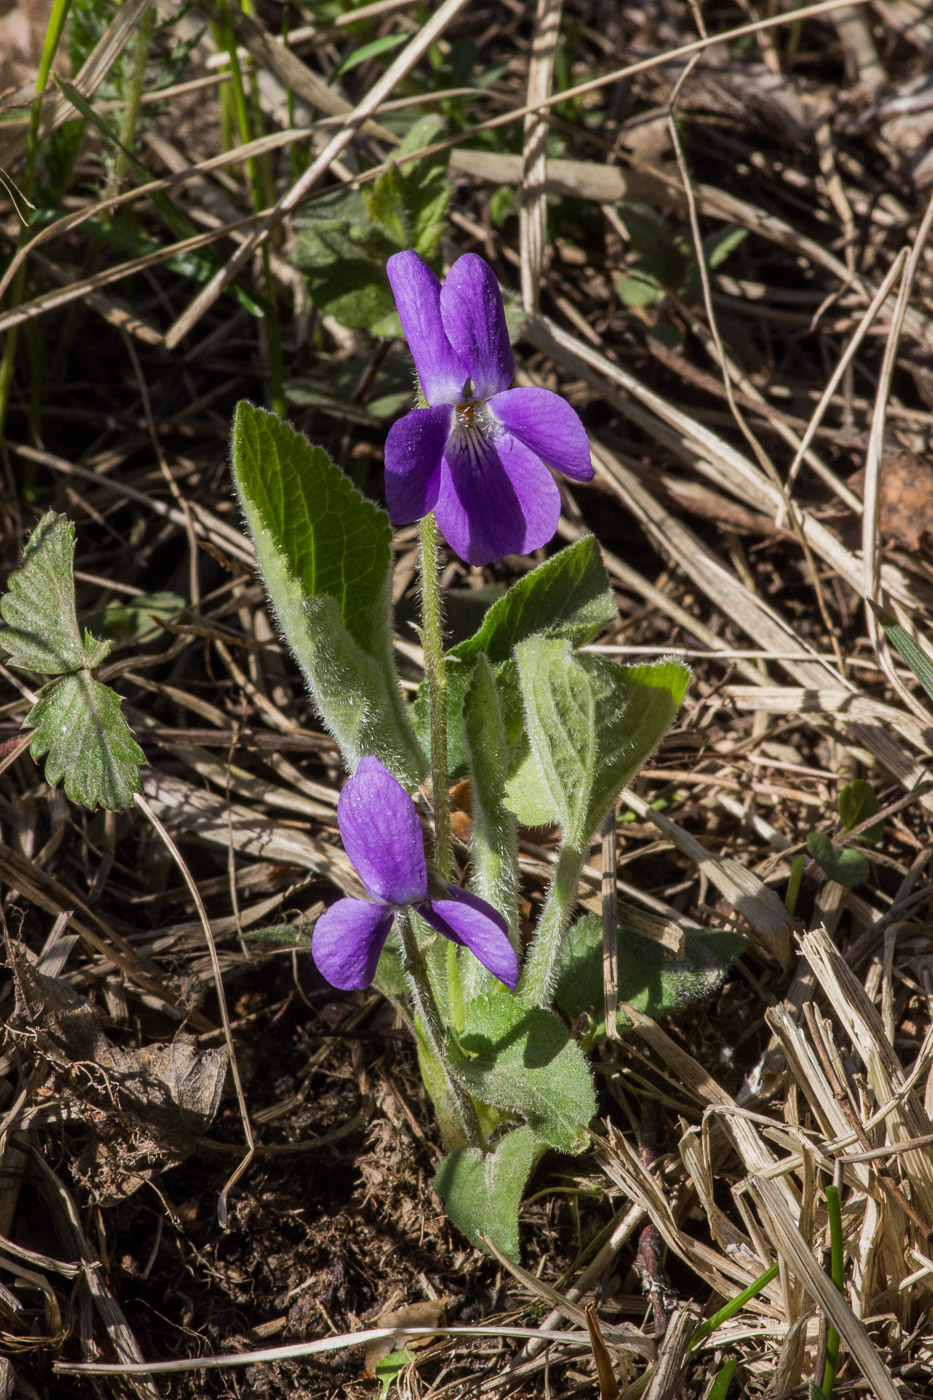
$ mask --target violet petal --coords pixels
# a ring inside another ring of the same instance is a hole
[[[527,554],[554,538],[560,514],[560,494],[552,477],[538,457],[506,431],[492,439],[476,428],[470,431],[455,431],[447,445],[435,513],[441,533],[454,550],[470,564],[478,565],[498,561],[508,553]]]
[[[451,428],[453,411],[449,406],[442,405],[434,408],[414,410],[393,424],[388,433],[385,450],[385,486],[388,511],[393,524],[402,525],[418,520],[433,510],[439,491],[441,461]]]
[[[450,268],[440,293],[440,313],[446,335],[456,352],[465,373],[474,381],[474,399],[485,399],[507,389],[514,376],[515,368],[500,290],[492,270],[484,260],[475,254],[465,254]]]
[[[459,400],[463,384],[471,371],[463,367],[444,330],[440,307],[441,286],[436,276],[418,254],[410,250],[394,254],[387,262],[387,273],[402,324],[415,364],[423,394],[429,405],[452,404]]]
[[[436,930],[456,943],[466,946],[493,975],[514,991],[519,977],[518,957],[508,938],[506,921],[493,906],[471,892],[448,885],[447,898],[433,900],[418,911],[422,918]]]
[[[588,481],[594,476],[587,435],[582,423],[574,409],[555,393],[536,387],[519,387],[495,396],[489,402],[488,407],[503,426],[548,465],[577,480]]]
[[[354,776],[345,784],[338,801],[338,821],[344,846],[368,893],[382,904],[400,906],[425,900],[427,893],[427,875],[422,832],[413,801],[405,790],[376,757],[366,756],[360,760]]]
[[[331,985],[343,990],[363,988],[371,985],[381,952],[392,926],[393,914],[381,906],[353,898],[341,898],[317,919],[312,936],[312,956],[319,970]]]

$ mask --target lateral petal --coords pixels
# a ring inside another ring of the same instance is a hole
[[[402,324],[415,364],[423,394],[429,405],[452,404],[459,400],[464,383],[470,372],[463,367],[445,332],[440,311],[441,284],[433,272],[416,252],[409,250],[392,255],[387,262],[387,273]]]
[[[330,984],[342,990],[365,988],[371,984],[381,952],[392,926],[393,914],[381,906],[353,898],[342,898],[326,910],[317,920],[312,934],[312,956],[319,970]]]
[[[376,757],[366,756],[360,760],[354,775],[345,785],[338,800],[338,821],[344,846],[368,893],[383,905],[402,906],[424,900],[427,894],[427,874],[421,826],[411,797]]]
[[[560,513],[560,493],[552,477],[539,458],[507,431],[492,439],[479,432],[454,432],[446,448],[435,512],[441,533],[454,550],[470,564],[478,565],[498,561],[508,553],[527,554],[549,541],[556,531]]]
[[[394,525],[408,524],[425,516],[434,508],[439,490],[441,461],[451,429],[453,410],[448,406],[442,405],[431,409],[415,409],[393,424],[387,436],[385,451],[385,486],[388,511]]]
[[[503,426],[549,466],[576,480],[587,481],[594,476],[586,430],[574,409],[557,394],[539,387],[518,387],[494,396],[487,406]]]
[[[474,382],[474,398],[482,400],[507,389],[514,376],[515,368],[500,289],[492,270],[484,260],[475,254],[465,254],[455,262],[447,275],[440,293],[440,312],[446,336],[453,347],[465,372]]]
[[[492,906],[471,892],[448,885],[446,898],[433,900],[419,909],[420,916],[439,932],[456,943],[466,946],[489,971],[513,991],[517,986],[519,974],[518,957],[509,940],[506,921]]]

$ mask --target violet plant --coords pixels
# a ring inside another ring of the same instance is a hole
[[[583,650],[618,615],[596,541],[586,536],[517,579],[491,607],[476,633],[445,652],[440,575],[441,537],[468,564],[488,564],[547,545],[557,530],[561,498],[550,468],[581,482],[592,476],[586,431],[574,410],[559,396],[539,388],[511,388],[515,368],[500,291],[489,265],[471,253],[455,262],[442,285],[416,252],[391,257],[387,271],[418,374],[417,406],[390,429],[386,445],[386,512],[362,496],[329,458],[273,414],[239,403],[233,429],[233,474],[272,605],[325,724],[338,742],[350,776],[337,805],[341,839],[370,899],[338,899],[317,921],[311,949],[320,972],[338,988],[377,986],[393,998],[415,1034],[422,1072],[448,1153],[435,1181],[451,1218],[470,1238],[518,1255],[518,1207],[531,1173],[545,1150],[582,1151],[597,1104],[586,1054],[553,1007],[554,996],[571,965],[601,966],[600,931],[592,916],[574,920],[581,870],[601,822],[672,723],[690,675],[677,660],[625,667]],[[395,674],[391,611],[392,526],[420,521],[423,682],[415,705],[404,702]],[[518,826],[559,825],[561,838],[550,888],[531,929],[519,918]],[[464,774],[470,781],[472,817],[469,851],[451,840],[448,787]],[[426,859],[420,809],[433,818],[432,861]]]

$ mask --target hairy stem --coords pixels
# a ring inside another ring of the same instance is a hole
[[[439,565],[439,536],[433,512],[421,520],[421,567],[422,630],[425,674],[428,683],[435,840],[435,862],[444,879],[450,879],[452,867],[448,786],[447,737],[447,703],[443,643],[443,623]]]
[[[396,917],[396,925],[399,931],[403,949],[405,969],[408,976],[416,1012],[419,1018],[424,1039],[436,1063],[444,1072],[452,1101],[455,1105],[467,1145],[482,1147],[483,1141],[473,1103],[463,1086],[455,1079],[446,1053],[444,1029],[422,955],[408,915],[399,912]]]
[[[519,998],[529,1006],[549,1007],[559,968],[564,935],[577,897],[579,877],[586,853],[566,842],[561,848],[554,875],[517,991]]]

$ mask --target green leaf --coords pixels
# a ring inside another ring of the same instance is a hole
[[[397,687],[392,654],[390,597],[391,529],[386,513],[364,498],[320,448],[315,448],[278,417],[242,402],[237,406],[233,432],[234,478],[269,594],[285,636],[302,668],[324,722],[337,739],[351,772],[364,754],[374,754],[411,790],[425,775],[426,761],[412,730]]]
[[[467,1010],[466,1021],[457,1044],[449,1047],[457,1076],[476,1097],[524,1119],[537,1136],[550,1145],[564,1152],[581,1152],[588,1143],[587,1125],[597,1110],[593,1083],[586,1059],[560,1019],[546,1009],[525,1006],[504,991],[474,998]]]
[[[307,277],[310,294],[315,305],[350,329],[373,330],[387,324],[396,316],[394,300],[385,273],[385,259],[396,247],[386,238],[373,253],[353,242],[342,229],[305,225],[295,260]],[[395,333],[391,326],[381,334]]]
[[[108,638],[116,642],[141,646],[164,634],[158,620],[168,621],[186,608],[186,602],[180,595],[167,591],[162,591],[110,601],[102,612],[87,620],[100,628]]]
[[[568,844],[581,852],[609,807],[653,751],[672,722],[689,682],[690,670],[674,658],[632,667],[619,666],[593,655],[573,653],[566,642],[534,638],[516,648],[529,745],[549,794],[549,810],[557,813]]]
[[[484,1248],[483,1236],[488,1238],[501,1253],[514,1260],[519,1260],[518,1209],[527,1184],[535,1167],[546,1149],[529,1127],[518,1127],[501,1138],[492,1152],[484,1154],[477,1148],[461,1148],[448,1155],[441,1163],[435,1178],[435,1189],[442,1199],[452,1223],[477,1247]]]
[[[585,536],[560,551],[512,585],[506,594],[491,606],[476,634],[451,650],[450,655],[460,660],[474,660],[482,651],[493,665],[509,660],[514,646],[532,636],[567,640],[575,646],[585,645],[617,617],[617,611],[596,539],[592,536]]]
[[[493,671],[485,656],[480,654],[473,667],[473,678],[464,702],[464,728],[471,782],[472,829],[471,838],[472,891],[496,908],[508,922],[511,941],[517,952],[521,952],[518,916],[518,886],[517,839],[514,816],[504,807],[503,800],[508,758],[508,746]],[[462,964],[464,993],[468,1001],[480,990],[489,990],[491,976],[477,959],[471,957]]]
[[[13,667],[40,674],[53,675],[99,664],[107,655],[110,644],[82,634],[77,621],[72,568],[75,544],[73,524],[64,516],[49,511],[34,529],[24,547],[22,565],[9,578],[7,592],[0,603],[0,614],[9,627],[0,634],[0,641]]]
[[[446,210],[450,200],[451,188],[446,175],[448,157],[446,152],[414,160],[403,159],[436,141],[445,129],[444,119],[435,112],[421,118],[411,127],[397,153],[397,159],[363,196],[368,217],[398,248],[411,248],[424,258],[431,260],[437,251],[444,230]]]
[[[898,624],[895,617],[873,601],[868,600],[873,612],[889,641],[922,685],[931,699],[933,699],[933,660],[905,629]]]
[[[8,590],[0,602],[0,614],[8,625],[0,635],[0,644],[14,667],[54,678],[44,685],[24,724],[35,729],[29,750],[36,761],[46,754],[45,775],[51,786],[62,782],[69,798],[87,807],[102,806],[111,809],[132,805],[134,793],[141,789],[139,770],[146,757],[133,739],[115,693],[90,674],[109,652],[110,643],[81,632],[77,621],[73,579],[74,527],[65,517],[49,512],[42,518],[25,545],[22,566],[9,577]]]
[[[375,1376],[381,1387],[379,1400],[386,1400],[393,1383],[398,1380],[402,1371],[413,1359],[413,1354],[406,1350],[392,1352],[378,1361],[375,1367]]]
[[[717,991],[733,962],[748,944],[742,936],[727,930],[688,932],[685,937],[685,957],[681,960],[669,960],[660,944],[620,925],[618,932],[618,997],[655,1020],[709,998]],[[573,925],[566,937],[554,999],[557,1006],[572,1019],[591,1012],[595,1022],[594,1039],[601,1040],[605,1035],[603,975],[603,942],[601,917],[588,912]],[[621,1029],[627,1024],[622,1013],[617,1020]]]
[[[747,237],[748,232],[746,228],[726,225],[704,238],[702,242],[704,254],[708,268],[714,270],[722,266],[731,254]]]
[[[870,876],[870,865],[864,854],[854,847],[836,848],[826,833],[814,832],[809,835],[807,841],[807,849],[810,856],[817,861],[828,878],[847,888],[854,888],[866,882]]]
[[[619,275],[616,279],[616,289],[622,301],[629,307],[640,308],[657,304],[663,301],[667,294],[657,281],[647,274],[639,275],[634,268],[630,274]]]
[[[846,831],[873,817],[880,809],[879,801],[870,783],[862,779],[856,779],[844,786],[839,792],[837,802],[840,821]],[[854,839],[865,844],[874,845],[884,836],[884,821],[873,824]]]
[[[86,669],[53,679],[41,689],[38,699],[25,720],[26,726],[36,728],[29,750],[36,760],[46,753],[45,778],[53,787],[62,781],[68,798],[86,807],[122,808],[132,806],[134,794],[142,789],[138,770],[146,761],[144,753],[135,742],[121,710],[119,697],[108,687],[93,679]]]
[[[334,72],[332,78],[336,78],[346,73],[358,65],[385,52],[388,52],[406,43],[411,36],[406,32],[382,36],[353,50]]]
[[[591,641],[618,615],[597,541],[590,535],[563,549],[517,581],[489,608],[478,631],[447,652],[449,769],[452,777],[461,776],[466,766],[462,721],[463,701],[472,676],[472,666],[479,654],[484,654],[494,668],[509,742],[514,744],[522,725],[522,706],[513,652],[518,643],[535,635],[564,639],[578,647]],[[426,686],[422,686],[417,705],[419,732],[427,733]]]

